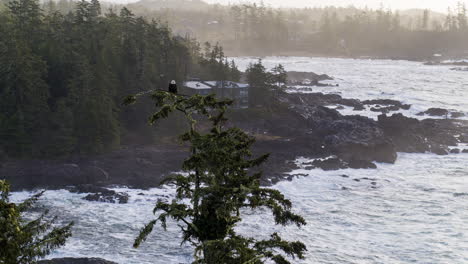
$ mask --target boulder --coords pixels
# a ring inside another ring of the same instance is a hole
[[[333,170],[335,170],[347,168],[346,164],[340,159],[336,158],[328,158],[330,159],[320,160],[314,160],[312,163],[314,167],[320,168],[326,171]]]
[[[112,193],[98,193],[90,194],[83,198],[84,200],[91,201],[109,203],[115,203],[124,204],[128,202],[129,196],[128,194],[123,193],[119,193],[112,191],[110,192]]]
[[[457,118],[464,117],[465,115],[464,113],[460,112],[451,112],[451,118]]]
[[[449,112],[447,109],[437,108],[431,108],[423,112],[421,112],[417,115],[423,116],[421,115],[438,116],[446,116],[450,113]]]
[[[449,151],[445,148],[442,146],[432,146],[431,148],[431,152],[438,155],[448,155],[449,153]]]
[[[84,200],[100,202],[111,203],[116,203],[123,204],[128,202],[129,195],[125,193],[120,193],[104,188],[88,184],[83,185],[79,185],[71,188],[70,191],[77,193],[90,193],[82,199]]]
[[[464,153],[468,153],[468,149],[465,149],[461,152]]]
[[[401,109],[405,110],[409,110],[412,106],[408,104],[404,104],[401,102],[396,100],[388,99],[376,99],[374,100],[366,100],[362,101],[362,104],[367,105],[378,105],[378,107],[377,108],[371,108],[371,110],[374,109],[375,112],[382,112],[397,111]],[[384,105],[388,107],[385,107],[380,105]]]
[[[354,111],[361,111],[365,110],[365,107],[362,105],[358,105],[354,107],[353,110]]]
[[[373,163],[368,161],[362,160],[357,160],[355,159],[350,161],[349,160],[348,165],[349,167],[355,169],[375,169],[378,167]]]
[[[460,153],[460,149],[456,148],[453,149],[452,150],[451,148],[450,153],[455,154],[459,154]]]
[[[388,113],[392,111],[396,111],[400,110],[400,107],[396,106],[390,106],[386,107],[372,107],[370,110],[374,112]]]

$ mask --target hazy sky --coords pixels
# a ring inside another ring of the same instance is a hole
[[[455,7],[457,2],[465,2],[468,6],[468,0],[393,0],[263,0],[264,3],[272,6],[303,7],[323,6],[332,5],[344,6],[353,5],[360,7],[369,6],[367,7],[378,8],[382,3],[385,8],[399,9],[422,8],[427,8],[439,11],[446,12],[449,6]],[[250,2],[260,2],[260,0],[243,1],[235,0],[206,0],[207,2],[214,3],[216,2],[225,4],[229,3]]]

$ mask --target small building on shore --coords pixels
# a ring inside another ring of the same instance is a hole
[[[230,81],[211,81],[191,80],[184,83],[182,87],[181,92],[188,95],[192,95],[197,94],[204,95],[215,94],[219,98],[225,98],[234,100],[232,107],[237,108],[248,108],[249,102],[249,85]]]

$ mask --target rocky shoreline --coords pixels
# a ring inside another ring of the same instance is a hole
[[[254,154],[271,153],[269,160],[261,169],[265,172],[261,184],[270,185],[282,180],[289,180],[293,177],[286,173],[298,167],[293,161],[298,157],[319,158],[323,159],[312,163],[311,167],[333,170],[344,168],[376,168],[375,162],[394,163],[397,158],[397,152],[421,153],[430,152],[440,155],[468,152],[468,149],[454,149],[458,143],[468,143],[468,121],[453,119],[430,119],[420,120],[389,112],[412,107],[395,100],[380,100],[362,101],[355,99],[347,99],[335,94],[312,93],[306,94],[291,94],[285,93],[280,96],[281,100],[275,109],[267,111],[263,109],[234,110],[230,114],[230,120],[227,125],[237,126],[256,136],[257,142],[254,147]],[[75,157],[57,160],[5,160],[0,165],[0,174],[10,182],[14,190],[43,188],[48,189],[59,189],[71,186],[84,186],[74,190],[84,193],[91,193],[85,199],[104,202],[126,202],[125,195],[109,192],[104,189],[93,189],[88,186],[108,187],[117,185],[144,189],[158,186],[162,179],[171,173],[180,169],[180,164],[188,155],[187,148],[176,144],[153,146],[128,146],[107,154],[91,157]],[[368,105],[378,105],[382,114],[377,121],[360,115],[345,116],[336,111],[325,106],[340,105],[353,107],[357,113]],[[436,111],[435,114],[446,113],[445,111]],[[425,114],[430,114],[435,111],[429,111]]]

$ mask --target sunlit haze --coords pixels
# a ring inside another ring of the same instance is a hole
[[[363,7],[367,6],[373,8],[377,8],[382,5],[386,8],[399,9],[422,8],[429,8],[438,11],[445,12],[449,6],[452,7],[456,6],[457,2],[462,2],[467,3],[468,1],[448,0],[331,0],[327,1],[321,0],[286,0],[288,1],[280,0],[264,0],[263,2],[269,5],[281,7],[310,7],[335,5],[336,6],[344,6],[353,5],[359,7]],[[214,3],[221,3],[225,4],[232,3],[238,3],[242,1],[224,0],[207,0],[207,2]],[[258,0],[254,2],[261,2]]]

